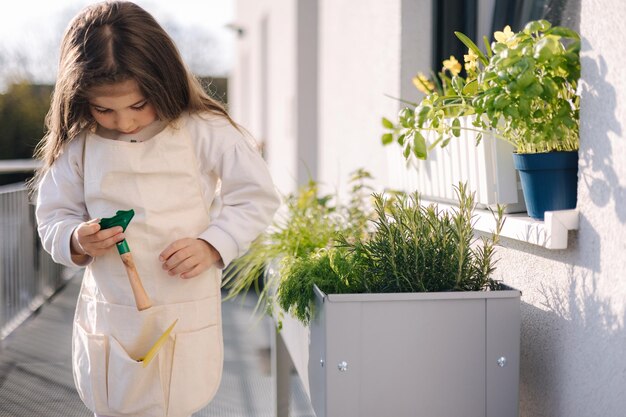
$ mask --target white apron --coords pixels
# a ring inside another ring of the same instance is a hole
[[[86,205],[90,218],[112,217],[118,210],[134,209],[136,214],[124,232],[144,286],[153,303],[153,308],[138,312],[125,270],[115,246],[86,268],[75,314],[72,355],[75,382],[82,400],[94,413],[112,416],[163,417],[186,417],[206,405],[216,393],[222,375],[223,347],[221,320],[220,273],[215,267],[194,278],[185,280],[170,276],[162,268],[158,256],[169,244],[182,237],[196,237],[209,226],[209,209],[202,195],[199,167],[185,126],[179,129],[168,127],[149,141],[134,143],[105,139],[93,134],[86,135],[84,155],[84,181]],[[139,361],[158,338],[177,318],[177,323],[165,344],[145,369]]]

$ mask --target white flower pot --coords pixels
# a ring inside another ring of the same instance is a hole
[[[429,152],[427,160],[418,160],[413,157],[407,163],[397,146],[390,146],[387,150],[389,188],[412,192],[418,190],[424,200],[448,203],[456,202],[453,186],[461,182],[467,183],[470,191],[476,193],[476,202],[479,208],[493,207],[497,204],[507,204],[507,213],[526,212],[518,174],[514,167],[512,158],[513,146],[490,135],[484,135],[480,143],[476,146],[476,132],[461,130],[461,137],[452,139],[444,149],[438,146]],[[460,118],[462,127],[473,128],[470,116]],[[425,136],[429,144],[434,142],[436,136],[434,132],[425,132]]]

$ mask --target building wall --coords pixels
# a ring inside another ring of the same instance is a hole
[[[385,158],[379,143],[380,117],[384,115],[392,116],[397,113],[398,103],[394,100],[385,97],[385,93],[395,97],[400,97],[400,36],[401,2],[397,0],[385,2],[373,0],[363,0],[356,8],[354,2],[342,0],[321,0],[320,5],[320,120],[320,166],[319,179],[324,185],[340,187],[344,186],[351,171],[364,166],[377,177],[385,181]]]
[[[289,0],[237,0],[236,5],[236,19],[234,24],[244,32],[238,37],[236,59],[233,71],[230,76],[231,86],[229,93],[230,112],[235,120],[246,128],[262,146],[272,174],[278,188],[286,192],[294,191],[297,177],[297,148],[295,123],[298,110],[296,54],[296,2]]]
[[[580,230],[570,233],[568,249],[552,251],[510,239],[503,239],[496,277],[522,291],[522,327],[520,417],[561,417],[622,416],[626,407],[626,329],[626,107],[625,54],[621,39],[626,19],[626,3],[621,0],[582,0],[580,31],[582,36],[581,141],[578,192]],[[318,0],[317,89],[317,112],[305,122],[317,121],[316,149],[309,163],[316,167],[317,179],[336,189],[344,187],[350,171],[360,167],[370,169],[383,187],[387,177],[387,153],[401,151],[398,147],[383,148],[380,142],[380,116],[393,117],[401,105],[384,95],[417,99],[409,80],[416,71],[428,72],[430,66],[431,0],[397,0],[381,1]],[[297,43],[298,2],[307,0],[239,0],[237,19],[257,27],[261,9],[269,10],[269,76],[267,131],[268,160],[279,188],[290,192],[302,177],[298,175],[298,129],[293,120],[302,125],[307,105],[298,100]],[[249,73],[246,78],[239,67],[235,71],[230,100],[238,118],[257,135],[260,130],[256,77],[260,58],[252,38],[240,41],[239,66],[247,52]],[[289,103],[299,103],[300,114],[296,117],[289,113],[299,108]],[[244,79],[248,79],[251,86],[243,90]]]
[[[410,80],[417,70],[428,72],[430,67],[429,46],[431,42],[430,0],[397,0],[381,2],[373,0],[359,3],[359,8],[350,0],[292,0],[262,1],[239,0],[236,4],[236,25],[244,30],[237,43],[237,61],[231,76],[230,107],[233,117],[250,131],[264,145],[265,155],[278,187],[284,194],[292,191],[311,177],[319,181],[333,191],[345,184],[351,171],[366,166],[383,186],[386,180],[387,153],[396,150],[382,149],[380,142],[382,116],[394,118],[401,105],[395,98],[416,99],[417,93]]]
[[[568,250],[550,251],[513,241],[505,241],[499,252],[498,277],[523,291],[522,304],[521,416],[581,417],[594,416],[622,416],[626,407],[626,354],[625,308],[626,304],[626,143],[626,86],[622,70],[626,64],[626,55],[617,38],[626,18],[626,3],[620,1],[583,0],[581,9],[582,63],[581,115],[578,194],[578,207],[580,214],[580,229],[570,233]]]
[[[320,73],[319,180],[324,184],[344,190],[351,171],[364,167],[373,174],[381,188],[387,181],[388,172],[387,167],[388,153],[399,150],[383,148],[380,142],[382,132],[381,117],[394,118],[402,105],[396,98],[416,100],[419,95],[411,83],[411,78],[418,70],[428,73],[430,66],[431,20],[431,4],[428,0],[361,1],[356,8],[352,0],[320,0]]]

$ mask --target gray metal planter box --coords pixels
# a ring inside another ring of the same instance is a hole
[[[520,324],[520,292],[513,289],[484,292],[412,293],[402,294],[360,294],[326,295],[316,287],[316,313],[310,327],[308,366],[308,386],[312,404],[317,417],[518,417]]]

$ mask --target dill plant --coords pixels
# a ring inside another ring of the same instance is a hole
[[[307,325],[313,315],[314,303],[313,284],[328,294],[355,293],[381,293],[496,290],[500,285],[490,277],[495,268],[494,252],[504,220],[502,206],[493,212],[497,225],[491,236],[474,237],[473,214],[475,208],[474,195],[467,192],[466,185],[460,184],[456,189],[459,202],[458,207],[450,211],[439,210],[436,205],[422,206],[418,193],[388,197],[381,194],[374,194],[375,215],[372,232],[365,237],[344,232],[338,234],[332,247],[317,250],[304,257],[294,257],[285,266],[285,277],[281,282],[277,293],[279,305]]]
[[[289,274],[287,267],[296,259],[308,259],[316,250],[332,246],[335,236],[340,232],[358,236],[364,232],[369,218],[367,200],[371,192],[368,182],[372,177],[367,171],[360,169],[351,174],[348,204],[342,205],[335,202],[333,195],[320,195],[319,184],[312,180],[299,189],[297,193],[289,195],[283,199],[284,205],[283,215],[263,234],[252,243],[248,251],[229,266],[225,272],[222,286],[228,290],[227,300],[246,293],[253,287],[260,296],[256,308],[264,307],[271,313],[273,292]],[[277,262],[277,273],[267,273],[269,262]],[[265,276],[265,285],[260,284]]]

